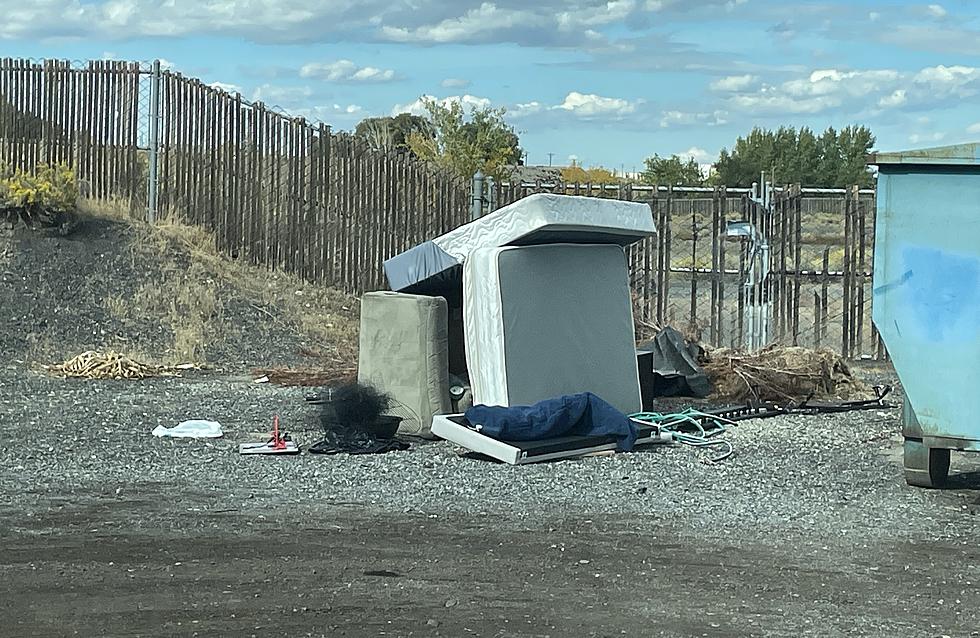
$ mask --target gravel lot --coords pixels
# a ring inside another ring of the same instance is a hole
[[[303,446],[317,440],[312,410],[302,402],[304,390],[258,385],[243,377],[209,375],[138,382],[99,382],[53,379],[12,364],[0,371],[0,427],[6,445],[0,450],[0,575],[11,587],[0,603],[10,620],[0,635],[440,635],[449,636],[788,635],[980,636],[980,551],[977,547],[980,467],[972,456],[954,455],[954,488],[937,492],[910,488],[902,480],[898,409],[813,417],[791,416],[742,423],[730,435],[736,455],[715,466],[694,450],[680,447],[515,468],[461,457],[449,443],[419,443],[407,451],[369,457],[239,457],[236,445],[267,429],[275,412]],[[150,430],[196,416],[221,421],[226,438],[207,442],[154,439]]]
[[[236,444],[264,436],[275,413],[303,447],[318,440],[313,411],[302,400],[305,390],[253,384],[243,371],[261,365],[334,365],[354,331],[357,307],[343,296],[187,249],[186,241],[129,223],[94,217],[67,239],[19,233],[0,239],[0,437],[0,614],[0,636],[854,636],[980,636],[979,464],[974,457],[955,455],[953,487],[942,492],[908,488],[902,478],[898,409],[744,422],[729,434],[736,454],[719,465],[706,464],[704,454],[682,446],[517,468],[463,457],[446,442],[416,442],[410,450],[378,456],[241,457]],[[115,347],[171,359],[183,334],[218,371],[140,382],[60,380],[29,370],[30,361],[57,361],[88,348]],[[222,422],[226,438],[210,441],[155,439],[150,431],[191,417]],[[872,381],[892,380],[888,371],[864,370]],[[167,295],[185,302],[163,308]]]

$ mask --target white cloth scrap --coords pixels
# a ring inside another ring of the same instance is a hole
[[[180,423],[176,426],[171,428],[167,428],[163,426],[157,426],[152,432],[153,436],[162,437],[185,438],[218,438],[224,436],[219,422],[214,421],[202,420],[189,420]]]

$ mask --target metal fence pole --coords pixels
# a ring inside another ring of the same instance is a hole
[[[489,214],[497,209],[496,200],[496,185],[493,176],[487,176],[485,185],[486,197],[484,198],[486,202],[486,212]]]
[[[159,138],[161,83],[161,65],[159,60],[154,60],[152,68],[150,93],[149,134],[147,196],[147,222],[152,224],[156,221],[158,213],[158,172],[159,150]]]
[[[472,194],[470,216],[471,220],[479,219],[483,213],[483,195],[485,176],[481,170],[477,170],[472,179]]]

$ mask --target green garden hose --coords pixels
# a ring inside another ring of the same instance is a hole
[[[713,438],[727,431],[727,426],[736,424],[732,421],[691,408],[679,413],[666,413],[644,412],[632,414],[630,418],[640,423],[657,426],[663,432],[669,433],[672,439],[689,446],[696,447],[722,447],[723,451],[720,456],[709,459],[710,463],[716,463],[727,459],[733,453],[733,448],[730,442],[726,440]],[[710,424],[706,429],[705,423]]]

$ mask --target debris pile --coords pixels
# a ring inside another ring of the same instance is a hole
[[[194,364],[183,364],[175,366],[167,366],[146,364],[114,351],[109,350],[104,352],[94,351],[86,351],[59,364],[40,366],[46,371],[57,376],[93,379],[141,379],[162,376],[179,376],[179,371],[195,368]]]
[[[251,371],[257,383],[270,383],[283,386],[317,387],[353,383],[356,379],[356,369],[347,367],[334,370],[327,370],[316,368],[302,368],[274,367],[272,368],[253,368]]]
[[[307,397],[307,403],[318,406],[318,417],[323,429],[324,439],[308,448],[310,452],[316,454],[373,454],[409,449],[409,444],[395,438],[401,418],[386,414],[392,404],[392,397],[368,384],[354,382],[338,386],[323,388],[318,394]]]
[[[719,349],[708,352],[702,365],[712,384],[713,398],[744,402],[771,402],[782,404],[814,398],[823,399],[855,399],[873,397],[872,389],[854,376],[841,356],[827,349],[816,350],[800,347],[786,347],[772,346],[753,353],[744,353],[729,349]]]

